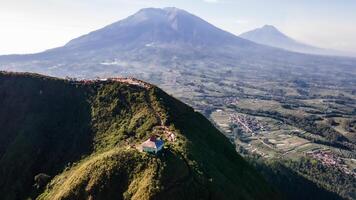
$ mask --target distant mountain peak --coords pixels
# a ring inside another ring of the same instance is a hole
[[[278,29],[275,26],[271,25],[264,25],[264,26],[258,29],[255,29],[262,33],[267,34],[273,34],[281,36],[279,37],[284,37],[288,38],[288,36],[283,33]]]
[[[266,24],[262,27],[248,32],[246,33],[258,35],[258,37],[264,36],[265,38],[267,34],[270,37],[280,37],[284,39],[288,39],[293,40],[279,30],[275,26]]]
[[[313,54],[332,55],[337,55],[341,53],[331,50],[323,49],[309,45],[303,43],[295,40],[285,34],[272,25],[264,25],[263,27],[252,30],[239,35],[242,38],[261,44],[274,47],[280,48],[291,51],[303,53]]]
[[[260,29],[270,30],[274,30],[279,31],[276,27],[272,25],[267,24],[265,25]]]
[[[182,12],[187,13],[187,11],[185,11],[185,10],[174,7],[166,7],[162,9],[168,12]]]
[[[152,7],[148,7],[150,8],[144,8],[140,9],[137,13],[142,12],[188,12],[184,10],[179,8],[173,7],[158,8]]]
[[[173,7],[169,7],[165,8],[145,8],[126,18],[103,28],[73,40],[65,46],[73,49],[76,48],[87,49],[123,47],[136,48],[144,47],[146,44],[153,43],[157,44],[182,45],[216,46],[217,45],[228,44],[255,45],[252,43],[242,39],[232,34],[222,30],[216,27],[202,19],[184,10]]]
[[[140,10],[132,16],[138,15],[136,14],[141,14],[143,13],[148,15],[153,14],[169,15],[170,14],[188,14],[188,12],[182,9],[181,9],[174,7],[159,8],[155,8],[151,7],[153,8],[144,8]]]

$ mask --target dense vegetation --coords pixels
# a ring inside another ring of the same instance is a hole
[[[288,167],[299,173],[304,175],[306,177],[324,188],[328,189],[330,191],[335,191],[339,194],[344,197],[348,197],[350,199],[356,199],[356,176],[350,176],[346,174],[338,169],[330,166],[325,166],[319,161],[314,159],[306,158],[302,158],[299,162],[295,162],[291,161],[285,163]]]
[[[302,174],[292,170],[290,165],[297,164],[296,162],[292,164],[291,162],[286,163],[276,160],[270,160],[266,161],[259,158],[250,158],[250,162],[259,170],[268,181],[272,185],[279,189],[284,200],[285,199],[293,200],[304,199],[317,199],[330,200],[343,199],[335,193],[331,192],[316,184],[312,181],[303,176]],[[318,173],[313,176],[315,177],[326,178],[324,173],[322,174]],[[355,183],[350,182],[350,186]],[[293,168],[299,170],[302,168]],[[331,173],[327,176],[333,176]],[[303,169],[308,170],[307,167]],[[338,177],[335,174],[334,177]],[[344,190],[347,191],[347,189]]]
[[[152,85],[148,88],[113,81],[91,82],[79,82],[52,78],[29,74],[0,73],[0,125],[2,129],[0,133],[0,189],[1,199],[7,200],[20,199],[178,199],[273,199],[277,198],[275,193],[252,167],[236,154],[234,147],[202,115]],[[163,125],[178,136],[176,142],[168,142],[162,154],[157,156],[139,152],[134,146],[139,144],[153,133],[163,135],[159,129]]]

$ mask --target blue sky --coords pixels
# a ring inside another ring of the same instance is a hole
[[[320,47],[342,50],[356,53],[356,1],[351,0],[232,0],[0,0],[0,54],[23,53],[32,53],[63,45],[71,39],[124,18],[142,8],[149,7],[179,7],[199,16],[218,27],[236,34],[268,24],[274,25],[288,35],[300,41]]]

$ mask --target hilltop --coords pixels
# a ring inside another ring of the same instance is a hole
[[[229,142],[208,120],[188,106],[170,96],[155,86],[133,79],[115,79],[96,81],[79,81],[53,78],[34,74],[19,74],[0,72],[0,125],[3,129],[0,133],[0,192],[5,200],[32,198],[39,199],[184,199],[275,199],[276,195],[259,174],[236,153],[234,148]],[[166,142],[164,151],[157,156],[138,151],[136,147],[153,134],[158,135]],[[176,141],[167,141],[166,131],[176,134]]]
[[[184,10],[173,8],[145,8],[126,18],[70,41],[66,45],[37,54],[0,56],[0,70],[34,72],[59,77],[71,76],[81,79],[104,78],[115,76],[134,77],[157,85],[168,93],[191,106],[213,122],[235,145],[240,155],[248,156],[255,155],[262,157],[269,168],[269,161],[279,160],[287,170],[268,170],[264,175],[271,185],[275,185],[286,193],[288,197],[304,198],[301,194],[311,198],[324,197],[336,199],[328,193],[322,194],[313,188],[318,187],[346,198],[355,199],[355,177],[352,172],[356,169],[355,152],[356,125],[355,117],[356,59],[343,57],[311,55],[289,51],[252,42],[222,30],[201,18]],[[301,176],[296,180],[296,187],[290,185],[287,178],[294,175]],[[297,180],[309,180],[316,187],[311,187],[303,181]],[[286,176],[276,176],[280,171],[285,172]],[[85,119],[91,122],[91,111]],[[81,128],[76,126],[73,132],[80,132]],[[84,97],[83,104],[90,109]],[[271,26],[266,29],[276,29]]]

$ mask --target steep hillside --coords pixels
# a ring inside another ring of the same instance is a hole
[[[0,73],[0,192],[4,200],[21,199],[143,199],[275,199],[275,194],[255,170],[236,154],[235,150],[228,140],[213,127],[209,121],[189,107],[168,95],[157,87],[134,80],[125,79],[104,81],[74,81],[51,78],[32,74],[22,74]],[[136,147],[153,134],[159,135],[166,141],[165,148],[162,153],[156,156],[141,152]],[[171,142],[167,140],[167,133],[174,133],[177,139]]]

